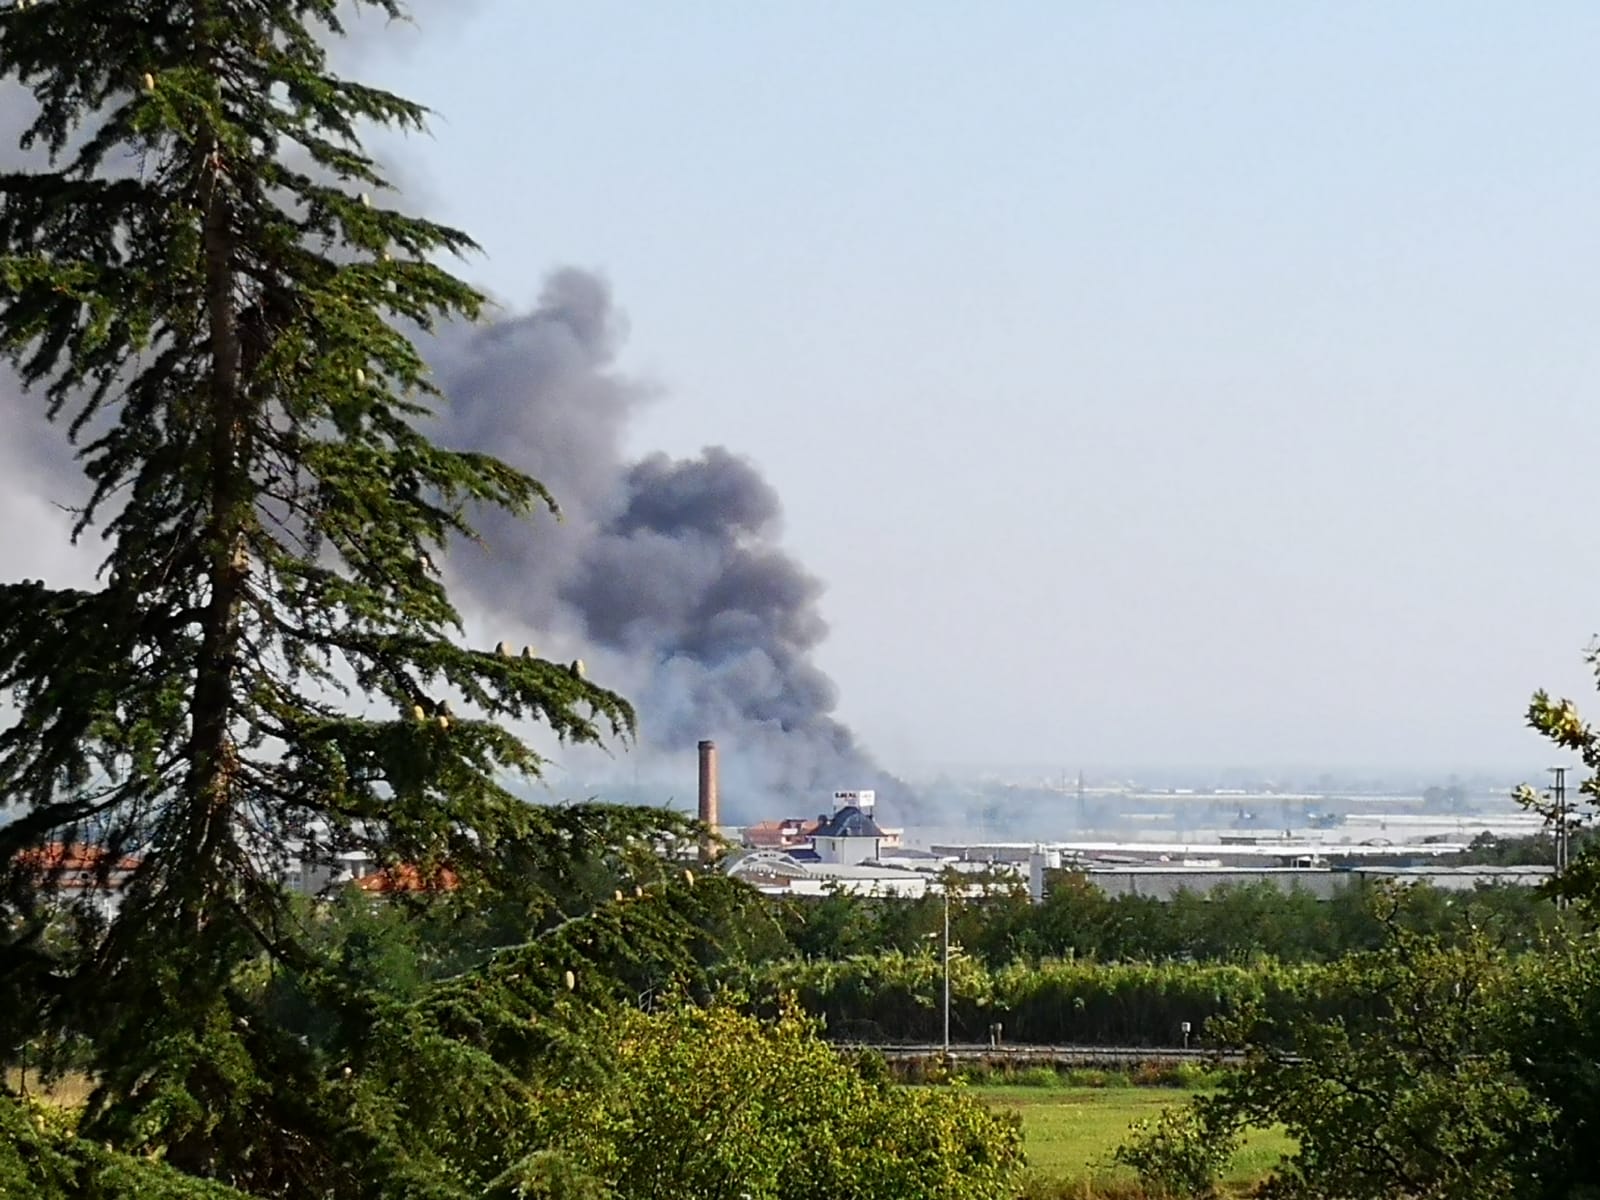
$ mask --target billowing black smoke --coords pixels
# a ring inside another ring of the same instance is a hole
[[[485,545],[453,553],[450,569],[474,608],[576,645],[587,659],[615,665],[640,713],[641,754],[688,755],[698,738],[713,737],[724,747],[725,810],[745,816],[777,809],[819,812],[835,787],[877,786],[891,809],[898,806],[900,786],[874,766],[847,727],[833,717],[837,689],[811,658],[827,630],[817,607],[822,585],[778,545],[782,504],[754,465],[719,446],[684,460],[656,454],[630,462],[621,449],[629,420],[648,397],[640,386],[615,372],[615,356],[623,332],[605,283],[586,273],[566,269],[550,278],[535,311],[476,330],[447,333],[430,351],[447,398],[441,420],[446,441],[494,453],[543,480],[562,507],[563,523],[524,525],[491,516],[483,530]]]
[[[631,419],[651,397],[647,389],[615,371],[615,356],[625,330],[602,280],[570,269],[550,277],[535,311],[476,328],[455,327],[424,343],[446,395],[436,430],[448,443],[492,452],[541,479],[562,507],[561,521],[522,522],[491,514],[481,521],[482,545],[462,545],[450,555],[449,572],[463,602],[497,638],[527,632],[545,654],[586,659],[598,681],[621,690],[639,709],[640,742],[625,758],[584,765],[609,768],[596,787],[633,777],[654,784],[649,793],[692,799],[694,743],[709,736],[721,744],[726,818],[823,811],[834,788],[876,787],[889,816],[904,816],[904,787],[877,767],[835,716],[837,689],[811,656],[828,631],[818,611],[821,584],[780,547],[781,503],[775,491],[750,462],[719,446],[683,460],[656,453],[634,461],[622,449]],[[9,477],[0,498],[0,549],[20,570],[61,575],[69,564],[55,534],[39,545],[42,523],[68,524],[64,507],[81,500],[82,487],[61,428],[45,424],[37,395],[25,399],[13,376],[0,367],[0,469]]]

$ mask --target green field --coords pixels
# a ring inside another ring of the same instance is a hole
[[[969,1090],[995,1107],[1019,1112],[1023,1123],[1024,1145],[1030,1167],[1041,1176],[1057,1180],[1133,1180],[1131,1171],[1112,1165],[1112,1155],[1135,1121],[1156,1116],[1166,1106],[1182,1103],[1194,1094],[1184,1089],[1156,1087],[1034,1087],[975,1085]],[[1224,1182],[1236,1185],[1252,1183],[1264,1177],[1291,1144],[1283,1132],[1252,1131],[1232,1162]]]

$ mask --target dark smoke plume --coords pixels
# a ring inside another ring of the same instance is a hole
[[[630,462],[621,448],[629,420],[649,396],[614,368],[623,329],[606,284],[589,274],[567,269],[550,277],[535,311],[481,329],[450,331],[430,351],[448,401],[440,417],[443,437],[454,444],[493,452],[546,482],[564,511],[562,524],[522,525],[490,516],[483,530],[487,548],[464,548],[451,556],[452,574],[482,611],[558,638],[630,676],[622,685],[640,710],[642,754],[684,756],[702,736],[722,743],[728,806],[743,814],[821,810],[835,787],[875,786],[892,809],[901,786],[877,769],[846,726],[833,716],[837,689],[811,658],[827,630],[817,607],[822,585],[778,545],[782,504],[754,465],[719,446],[684,460],[656,454]]]
[[[464,603],[486,626],[528,631],[550,657],[584,657],[602,682],[625,692],[640,713],[640,743],[623,763],[605,762],[611,776],[646,776],[686,801],[692,791],[694,743],[713,737],[723,744],[725,811],[733,817],[821,811],[835,787],[875,787],[892,813],[904,788],[875,767],[847,727],[833,717],[837,689],[811,658],[827,630],[817,608],[822,586],[779,546],[780,498],[751,463],[718,446],[681,461],[657,453],[633,462],[622,450],[630,420],[651,394],[614,368],[625,328],[603,281],[571,269],[550,277],[535,311],[482,327],[448,329],[424,344],[448,399],[439,412],[438,433],[450,443],[492,452],[540,478],[561,504],[563,521],[527,524],[489,515],[483,524],[484,547],[459,547],[449,566]],[[0,365],[0,554],[18,573],[86,581],[102,550],[92,533],[75,553],[62,546],[73,506],[88,494],[61,425],[48,426],[39,394],[24,396],[15,376]],[[0,160],[21,164],[13,147],[27,108],[19,88],[0,86]]]

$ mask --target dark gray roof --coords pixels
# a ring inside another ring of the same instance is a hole
[[[816,829],[813,836],[835,838],[845,837],[882,838],[883,833],[870,816],[857,807],[848,806],[839,810],[828,820]]]

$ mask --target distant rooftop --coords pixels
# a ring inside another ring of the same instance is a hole
[[[1262,838],[1225,841],[1089,841],[936,843],[930,847],[935,854],[973,859],[1022,860],[1037,849],[1059,853],[1066,859],[1073,857],[1088,861],[1145,860],[1163,856],[1173,859],[1196,858],[1274,858],[1315,856],[1327,858],[1398,857],[1438,857],[1461,853],[1466,847],[1465,842],[1438,842],[1407,844],[1376,837],[1360,843],[1306,839],[1278,840]]]
[[[1490,865],[1431,865],[1376,867],[1360,866],[1349,869],[1356,873],[1402,877],[1435,878],[1479,877],[1490,879],[1548,878],[1554,876],[1554,867],[1550,865],[1527,864],[1510,866]]]
[[[815,829],[813,836],[817,838],[884,838],[884,834],[871,817],[860,809],[851,805],[840,809]]]

